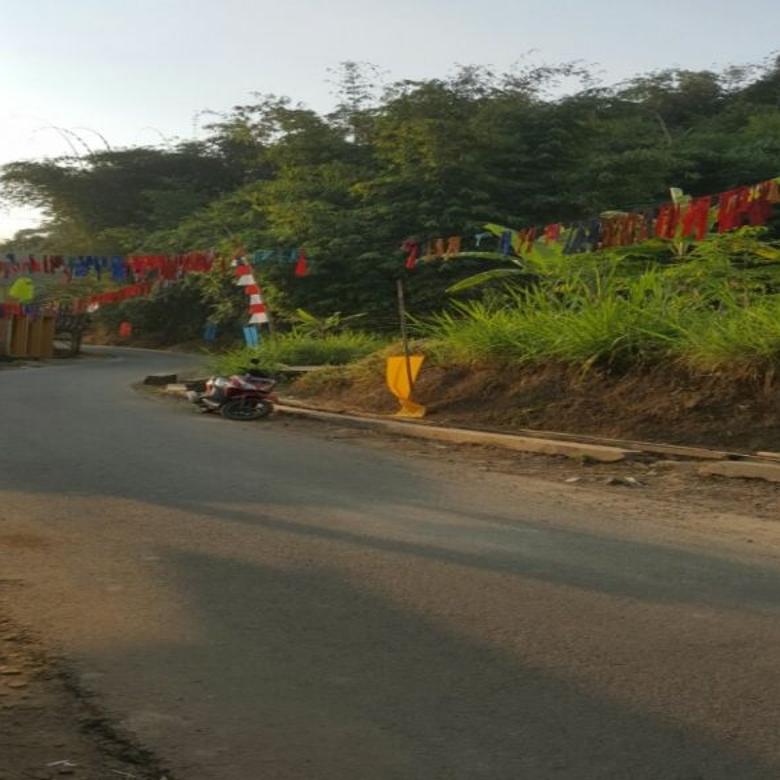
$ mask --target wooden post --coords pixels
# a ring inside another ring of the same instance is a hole
[[[42,320],[42,340],[41,357],[46,359],[53,357],[54,351],[53,345],[55,328],[55,318],[52,316],[45,316]]]
[[[28,330],[28,336],[26,354],[30,357],[40,359],[43,355],[43,321],[39,318],[30,320]]]
[[[27,317],[14,315],[12,318],[12,334],[9,355],[16,357],[27,357],[28,344],[29,322]]]
[[[12,322],[12,318],[8,317],[6,318],[0,318],[0,355],[11,355]]]
[[[268,335],[273,336],[275,332],[273,320],[267,300],[264,297],[264,304],[265,302],[267,321]]]
[[[409,384],[410,396],[413,389],[413,382],[410,358],[410,354],[406,321],[406,312],[404,290],[403,282],[401,278],[397,278],[397,293],[400,325],[405,361],[408,384]]]

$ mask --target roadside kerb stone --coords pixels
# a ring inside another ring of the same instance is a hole
[[[167,384],[163,391],[167,394],[178,396],[185,398],[188,389],[186,384],[178,383],[173,384]]]
[[[176,374],[154,374],[146,376],[143,382],[145,385],[160,386],[171,384],[176,382],[178,378]]]
[[[371,419],[327,412],[316,411],[290,406],[280,405],[275,408],[279,413],[301,416],[353,427],[381,430],[409,437],[420,438],[459,444],[474,444],[500,447],[506,449],[547,455],[564,456],[578,459],[589,458],[601,462],[615,462],[642,457],[640,450],[632,450],[609,446],[523,436],[438,427],[429,425],[418,425],[390,420]]]
[[[275,407],[279,413],[317,419],[339,425],[372,430],[380,430],[413,438],[421,438],[457,444],[473,444],[499,447],[517,451],[582,459],[590,458],[600,462],[615,462],[640,459],[663,453],[697,459],[717,461],[701,466],[697,472],[703,476],[740,476],[778,481],[768,476],[757,476],[764,466],[769,467],[764,472],[771,475],[774,470],[780,472],[780,465],[757,463],[747,455],[693,447],[633,442],[625,442],[633,446],[622,447],[615,444],[601,444],[588,440],[587,435],[582,441],[574,440],[575,434],[561,434],[561,439],[552,431],[550,437],[521,435],[453,428],[385,419],[376,416],[352,415],[340,412],[331,412],[297,405],[279,404]],[[187,386],[183,384],[169,384],[164,389],[164,393],[185,399]],[[659,461],[662,467],[685,469],[694,466],[695,460]],[[757,467],[755,476],[747,474],[751,470],[739,467]]]

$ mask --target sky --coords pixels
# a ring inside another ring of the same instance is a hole
[[[368,61],[387,71],[392,79],[444,76],[458,64],[482,64],[504,69],[519,61],[551,64],[578,59],[594,66],[608,83],[642,72],[664,67],[708,68],[759,61],[780,49],[780,0],[754,0],[742,7],[729,0],[471,0],[141,0],[0,0],[0,26],[4,41],[0,56],[0,162],[69,154],[70,148],[57,127],[75,130],[89,145],[102,146],[98,132],[114,146],[161,143],[163,137],[196,137],[207,117],[197,113],[206,110],[223,111],[248,100],[252,92],[286,94],[318,110],[327,110],[334,102],[327,72],[344,60]],[[0,239],[37,223],[39,216],[30,210],[0,208]]]

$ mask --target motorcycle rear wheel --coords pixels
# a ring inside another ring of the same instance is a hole
[[[260,419],[268,416],[272,412],[272,407],[271,403],[263,400],[241,399],[237,399],[228,402],[222,406],[220,412],[223,417],[230,420],[239,421],[248,421]]]

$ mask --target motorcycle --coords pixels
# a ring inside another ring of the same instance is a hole
[[[277,380],[257,368],[258,360],[251,360],[252,366],[241,373],[229,377],[215,376],[208,379],[203,390],[190,389],[187,394],[188,399],[204,413],[218,412],[226,419],[240,421],[257,420],[268,416],[273,410],[273,403],[279,400],[272,392]]]

